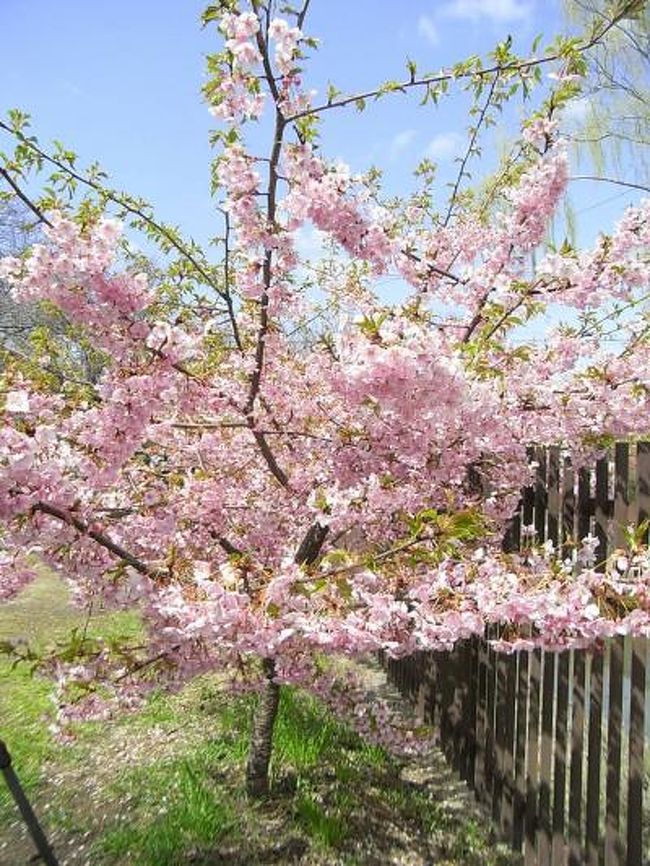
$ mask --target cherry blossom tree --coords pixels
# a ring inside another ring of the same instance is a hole
[[[82,177],[63,153],[49,157],[24,131],[24,117],[2,125],[19,139],[23,161],[58,163],[61,171],[152,231],[176,259],[173,274],[197,281],[186,295],[143,275],[121,244],[122,223],[84,202],[75,214],[57,202],[30,202],[47,238],[22,257],[4,258],[1,272],[19,302],[53,304],[92,344],[104,363],[99,381],[43,382],[17,361],[4,369],[4,425],[0,438],[0,513],[3,523],[0,598],[11,598],[33,577],[35,557],[64,574],[78,604],[140,610],[147,640],[134,645],[75,639],[73,650],[44,659],[57,674],[62,726],[74,719],[136,705],[152,686],[176,687],[202,672],[226,671],[233,687],[259,691],[246,776],[251,795],[267,793],[273,727],[281,686],[309,688],[375,741],[394,748],[424,749],[427,740],[394,725],[386,706],[364,704],[362,686],[331,659],[383,651],[396,657],[424,649],[446,649],[497,622],[509,625],[500,648],[583,646],[615,633],[650,634],[650,572],[644,540],[631,537],[627,571],[595,570],[597,554],[589,537],[578,552],[582,571],[548,547],[517,554],[502,552],[503,531],[532,472],[526,453],[530,444],[562,444],[579,461],[613,439],[647,436],[650,377],[648,358],[648,201],[626,211],[616,227],[587,250],[544,245],[547,229],[569,181],[568,157],[555,117],[558,105],[575,94],[585,52],[603,36],[612,21],[588,41],[562,41],[543,55],[517,59],[503,42],[487,66],[474,59],[435,74],[422,74],[410,63],[407,79],[348,96],[333,89],[320,104],[302,82],[305,56],[316,44],[305,35],[308,4],[276,18],[270,3],[241,0],[207,8],[205,24],[217,23],[224,49],[209,59],[208,101],[221,127],[214,182],[224,196],[223,260],[218,268],[152,216],[145,204],[105,188],[98,173]],[[450,199],[439,212],[430,205],[431,172],[421,167],[422,189],[399,203],[383,204],[373,175],[354,176],[318,149],[318,120],[329,112],[415,89],[430,100],[465,82],[479,106]],[[479,130],[515,91],[528,90],[542,65],[557,69],[558,85],[528,118],[510,159],[478,196],[466,195],[467,162],[477,156]],[[298,253],[295,233],[306,224],[319,228],[339,251],[327,267],[308,275]],[[246,146],[246,123],[264,116],[272,122],[268,154],[256,157]],[[386,274],[399,277],[403,297],[389,305],[375,287]],[[324,306],[336,327],[315,331]],[[10,176],[17,189],[26,162]],[[615,328],[616,343],[601,342]]]

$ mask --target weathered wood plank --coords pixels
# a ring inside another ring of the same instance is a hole
[[[541,667],[541,650],[537,649],[530,653],[529,664],[530,669],[529,684],[529,700],[527,754],[527,781],[524,856],[525,866],[537,866],[537,848],[536,839],[538,823],[539,783],[539,737],[540,715]]]
[[[599,866],[600,826],[600,783],[602,728],[603,657],[600,653],[594,652],[591,657],[590,692],[588,748],[586,810],[586,858],[585,863],[589,866]]]
[[[624,545],[624,536],[625,528],[630,520],[629,467],[629,443],[617,443],[615,447],[615,489],[613,538],[615,547],[620,547]]]
[[[538,866],[550,866],[551,860],[552,835],[551,830],[551,784],[553,749],[553,723],[554,701],[555,697],[554,688],[556,653],[544,651],[543,670],[542,703],[540,765],[539,829],[538,834]]]
[[[609,552],[609,545],[607,532],[609,517],[609,492],[608,488],[609,476],[609,464],[606,456],[597,461],[596,468],[595,511],[595,533],[599,541],[596,553],[597,564],[596,568],[600,571],[605,571],[605,561]]]
[[[463,778],[470,786],[473,784],[476,755],[476,724],[478,695],[477,691],[478,679],[478,654],[479,640],[474,637],[468,642],[467,655],[468,659],[467,668],[467,707],[465,716],[466,730],[465,734],[466,738],[464,759]]]
[[[548,540],[552,541],[557,550],[559,542],[560,514],[560,451],[559,447],[553,446],[548,449],[547,464],[548,462],[547,485],[547,532],[546,536]]]
[[[562,484],[562,555],[564,559],[571,558],[572,554],[572,546],[575,542],[576,536],[575,516],[576,514],[575,475],[570,457],[566,457],[564,461]]]
[[[650,442],[642,442],[637,444],[637,457],[636,461],[637,473],[637,523],[639,526],[646,521],[650,522]],[[646,540],[648,539],[650,532],[646,533]]]
[[[609,699],[608,732],[607,741],[606,802],[605,841],[605,866],[619,866],[623,863],[619,832],[620,816],[622,727],[623,723],[622,710],[624,641],[623,636],[610,640]]]
[[[535,448],[535,461],[537,462],[536,477],[534,492],[534,525],[536,532],[536,542],[543,543],[546,539],[546,527],[547,493],[546,483],[547,471],[547,457],[545,448]]]
[[[496,653],[489,647],[488,652],[488,668],[486,725],[485,770],[486,805],[491,809],[493,800],[493,791],[495,779],[495,718],[496,696]],[[496,638],[496,627],[491,625],[488,629],[488,639]]]
[[[528,719],[528,688],[529,652],[520,651],[517,655],[517,714],[516,723],[514,771],[515,781],[513,827],[513,848],[518,851],[522,848],[524,836],[524,830],[526,795],[526,742]]]
[[[522,502],[520,500],[515,511],[507,523],[503,539],[502,546],[503,552],[515,552],[519,550],[521,537],[521,514]]]
[[[553,786],[552,849],[552,866],[564,866],[566,849],[565,837],[566,781],[567,746],[568,706],[569,676],[569,652],[559,653],[557,664],[555,739]]]
[[[629,762],[627,820],[627,866],[642,866],[643,860],[643,797],[644,775],[644,744],[645,740],[644,727],[646,661],[648,640],[638,638],[633,640],[630,678],[631,682],[630,724],[629,735]]]
[[[516,682],[516,658],[514,654],[510,654],[505,657],[505,705],[503,747],[501,769],[502,788],[500,810],[500,827],[504,839],[512,843],[514,818],[514,742],[515,720]]]
[[[583,777],[583,763],[585,708],[585,655],[583,650],[574,650],[573,655],[573,676],[570,782],[568,842],[569,840],[569,866],[580,866],[584,863],[583,852],[583,834],[582,829],[583,795],[582,787]]]
[[[590,485],[591,473],[589,469],[585,467],[580,467],[578,477],[578,499],[577,518],[578,542],[588,534],[590,530],[590,518],[593,513],[593,509],[590,491]]]
[[[492,818],[503,831],[502,818],[504,791],[504,770],[506,759],[505,754],[507,750],[506,735],[507,691],[507,657],[502,653],[496,653],[496,695],[495,718],[495,766],[492,807]]]
[[[486,802],[486,753],[487,719],[488,666],[488,650],[486,640],[479,640],[478,651],[478,673],[477,696],[476,727],[476,750],[474,766],[474,787],[477,799],[481,802]]]

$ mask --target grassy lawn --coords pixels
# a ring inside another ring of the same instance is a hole
[[[140,713],[109,722],[80,724],[74,744],[54,743],[47,729],[53,715],[49,684],[22,667],[12,668],[4,660],[0,664],[0,734],[8,744],[16,766],[64,866],[174,866],[224,864],[306,864],[310,866],[386,866],[393,863],[486,866],[503,862],[482,824],[451,798],[444,786],[407,780],[398,761],[361,741],[306,694],[284,691],[276,732],[273,796],[266,802],[250,803],[243,792],[243,771],[253,699],[225,695],[216,680],[202,677],[174,696],[155,694]],[[15,602],[0,607],[0,639],[19,636],[40,641],[54,640],[83,620],[69,605],[65,591],[57,579],[46,573]],[[23,866],[33,853],[4,787],[0,781],[0,866]],[[130,615],[99,615],[90,626],[95,632],[137,632],[137,619]]]

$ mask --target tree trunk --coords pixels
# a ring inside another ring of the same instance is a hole
[[[269,768],[272,751],[274,725],[278,710],[280,694],[280,686],[272,680],[275,674],[275,664],[272,658],[265,658],[262,662],[266,682],[259,698],[253,721],[246,771],[246,788],[249,796],[259,798],[269,794]],[[300,545],[294,560],[299,564],[312,564],[317,558],[328,533],[328,528],[316,522],[309,528]]]
[[[273,660],[266,657],[263,661],[263,669],[267,680],[259,698],[253,721],[246,772],[246,785],[247,793],[252,797],[263,797],[269,793],[269,767],[272,749],[273,730],[278,709],[280,693],[280,686],[272,680],[275,673],[275,665]]]

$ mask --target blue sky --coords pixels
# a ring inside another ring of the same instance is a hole
[[[220,228],[208,190],[210,150],[207,137],[214,123],[200,97],[205,53],[218,49],[216,30],[202,31],[198,21],[203,2],[183,0],[0,0],[0,31],[3,35],[3,62],[0,69],[0,114],[15,106],[32,113],[34,130],[44,145],[56,137],[77,151],[82,163],[97,159],[108,172],[114,185],[152,200],[161,218],[178,224],[203,243]],[[306,74],[308,82],[322,94],[329,79],[342,90],[357,90],[403,74],[407,55],[422,69],[435,70],[473,53],[484,54],[509,33],[513,35],[515,51],[526,53],[538,32],[549,39],[563,26],[560,0],[327,0],[312,0],[308,31],[323,41]],[[440,161],[440,190],[453,173],[453,160],[465,136],[467,102],[454,97],[438,109],[418,107],[418,99],[397,96],[385,100],[360,115],[350,109],[327,113],[323,129],[324,154],[346,161],[358,172],[375,163],[385,169],[386,187],[393,194],[411,187],[410,170],[427,153]],[[599,228],[609,229],[622,208],[637,196],[606,185],[580,183],[572,192],[582,240],[589,241]],[[496,137],[485,150],[485,165],[490,165],[502,130],[497,130]],[[513,119],[523,112],[520,105],[513,107]]]

